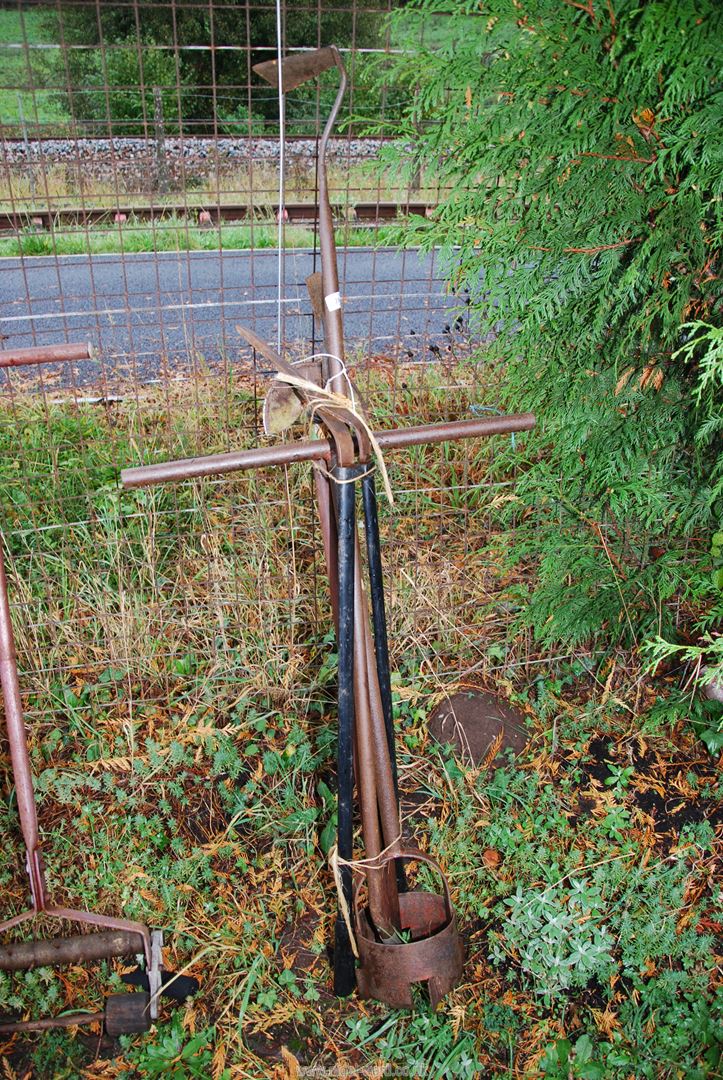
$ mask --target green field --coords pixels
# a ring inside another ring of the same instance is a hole
[[[225,224],[218,228],[202,230],[194,223],[179,219],[169,219],[150,225],[131,220],[116,227],[66,228],[49,232],[27,229],[22,234],[0,238],[0,257],[151,252],[156,251],[170,251],[236,249],[261,249],[276,248],[278,240],[277,226],[273,224],[241,225]],[[383,226],[379,228],[339,228],[336,233],[337,245],[347,247],[383,243],[391,229]],[[315,234],[311,228],[300,225],[288,225],[284,231],[284,245],[289,248],[314,248]]]
[[[43,125],[64,125],[70,120],[67,111],[54,88],[54,73],[58,58],[55,50],[24,49],[24,45],[47,45],[54,40],[57,32],[53,27],[54,13],[52,9],[30,7],[22,11],[0,9],[0,128],[6,129],[8,135],[21,136],[23,119],[31,137],[43,133],[38,128]]]

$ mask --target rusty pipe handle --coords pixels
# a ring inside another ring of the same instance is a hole
[[[84,343],[72,343],[61,345],[38,346],[0,351],[0,368],[14,367],[80,360],[91,360],[96,357],[91,342]]]
[[[7,971],[29,970],[38,967],[84,962],[106,958],[141,954],[145,952],[143,937],[138,932],[112,931],[76,935],[65,938],[55,938],[8,944],[0,947],[0,970]]]
[[[341,56],[335,46],[330,46],[340,75],[340,81],[334,104],[327,120],[320,140],[317,164],[317,174],[319,226],[325,338],[327,351],[343,362],[344,358],[343,319],[339,291],[338,266],[332,214],[328,188],[327,163],[327,145],[346,91],[347,75]],[[330,389],[339,391],[343,388],[337,384],[337,374],[333,373]]]
[[[301,441],[240,451],[179,460],[125,469],[121,473],[121,482],[125,488],[141,487],[164,482],[173,482],[265,467],[291,464],[295,462],[329,459],[332,453],[332,445],[329,439]],[[530,413],[470,419],[375,432],[375,437],[382,450],[391,450],[413,446],[472,438],[479,438],[530,430],[535,427],[535,415]]]

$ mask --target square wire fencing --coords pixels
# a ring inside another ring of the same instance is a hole
[[[335,42],[351,74],[342,123],[331,140],[330,171],[349,365],[379,427],[458,418],[497,408],[495,374],[473,360],[465,297],[450,294],[439,257],[397,248],[390,230],[437,205],[443,194],[412,168],[405,174],[379,168],[386,140],[394,139],[401,90],[380,78],[384,56],[394,49],[387,22],[392,0],[281,4],[280,37],[275,4],[180,0],[158,3],[49,0],[0,10],[0,348],[7,350],[89,340],[94,359],[4,373],[0,401],[4,533],[29,712],[62,759],[67,729],[86,740],[96,760],[133,757],[150,738],[169,748],[168,711],[197,723],[217,709],[239,716],[248,701],[307,709],[326,694],[330,619],[308,469],[230,477],[153,491],[120,492],[117,472],[126,465],[256,445],[262,437],[259,415],[266,384],[263,367],[235,330],[241,322],[271,342],[280,336],[295,360],[318,350],[321,336],[306,293],[305,278],[318,267],[316,165],[319,137],[336,90],[331,76],[287,96],[282,134],[278,94],[251,71],[260,60]],[[515,470],[495,467],[496,444],[416,449],[388,460],[397,506],[384,520],[393,661],[414,676],[423,700],[451,682],[478,679],[497,662],[486,646],[491,634],[504,635],[510,612],[494,606],[490,507],[511,498]]]

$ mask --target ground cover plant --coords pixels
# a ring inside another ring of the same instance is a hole
[[[401,1077],[707,1077],[719,1074],[721,1002],[719,975],[721,806],[716,764],[689,728],[666,709],[668,686],[648,675],[630,650],[542,653],[516,621],[529,581],[493,555],[504,540],[500,509],[516,504],[515,483],[531,462],[529,437],[473,447],[429,448],[388,459],[398,506],[384,511],[404,828],[439,856],[450,879],[468,950],[464,982],[435,1014],[422,1004],[412,1016],[331,995],[327,956],[334,888],[326,861],[333,819],[334,661],[328,605],[313,527],[310,478],[305,468],[124,494],[117,487],[117,468],[127,463],[216,450],[255,440],[259,388],[250,373],[236,367],[83,403],[45,380],[41,396],[5,395],[0,421],[3,524],[50,884],[59,895],[169,927],[169,965],[200,977],[203,993],[146,1036],[123,1040],[122,1055],[96,1061],[97,1042],[54,1033],[0,1042],[7,1076],[292,1077],[304,1066]],[[359,376],[381,425],[463,416],[495,397],[499,372],[468,365],[400,367],[378,356]],[[527,713],[530,741],[526,754],[494,771],[470,768],[428,737],[425,720],[442,691],[467,685],[500,692]],[[118,982],[118,968],[88,979],[80,969],[0,978],[0,1010],[16,1011],[92,1006],[100,989]],[[20,854],[6,846],[0,868],[3,895],[11,906],[22,904],[25,890]],[[2,803],[2,830],[16,829],[13,799]]]

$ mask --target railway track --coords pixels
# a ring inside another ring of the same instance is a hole
[[[214,228],[225,222],[260,222],[277,221],[279,212],[278,203],[262,206],[247,204],[228,204],[196,207],[178,203],[158,205],[153,204],[106,207],[71,207],[26,211],[0,211],[0,232],[15,233],[31,230],[56,230],[63,227],[81,228],[96,225],[121,226],[135,223],[161,221],[171,218],[182,218],[195,226]],[[426,216],[435,206],[422,202],[359,202],[335,206],[335,216],[339,221],[350,224],[373,224],[414,215]],[[293,203],[285,206],[286,219],[293,223],[315,224],[318,210],[313,204]]]

